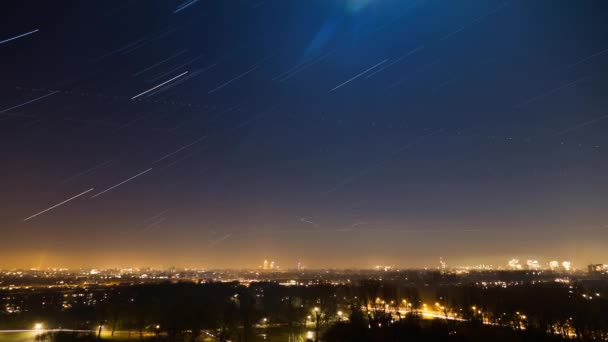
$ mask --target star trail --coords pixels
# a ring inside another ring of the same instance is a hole
[[[444,1],[271,0],[183,1],[151,1],[64,3],[5,1],[0,28],[0,180],[0,267],[78,267],[149,266],[254,267],[267,258],[291,265],[301,261],[312,267],[371,267],[378,264],[421,268],[445,257],[451,264],[504,263],[512,257],[571,261],[576,265],[607,261],[608,225],[608,115],[608,3],[601,1],[479,1],[463,3]]]

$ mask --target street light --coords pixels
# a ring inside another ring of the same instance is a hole
[[[43,330],[43,324],[41,323],[35,323],[34,328],[34,330],[39,331]]]
[[[342,320],[343,312],[342,311],[338,311],[337,313],[340,321]]]

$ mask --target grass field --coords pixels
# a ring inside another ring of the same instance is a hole
[[[22,332],[24,333],[0,333],[0,342],[30,342],[34,341],[36,333],[26,332]]]

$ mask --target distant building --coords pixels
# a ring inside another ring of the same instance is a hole
[[[562,262],[562,266],[564,270],[564,271],[569,272],[571,269],[571,262],[569,261],[564,261]]]
[[[539,270],[541,269],[540,264],[538,260],[528,260],[527,259],[526,264],[529,270]]]
[[[267,270],[269,269],[269,265],[267,260],[264,260],[263,265],[263,270]]]
[[[382,271],[387,272],[391,270],[392,268],[392,266],[388,266],[376,265],[375,267],[376,271]]]
[[[521,270],[522,268],[521,264],[520,264],[518,259],[511,259],[510,261],[509,259],[508,265],[509,269],[514,270]]]
[[[447,268],[447,263],[443,260],[444,259],[440,257],[440,262],[439,260],[440,265],[440,269],[443,273]]]
[[[551,271],[555,271],[559,269],[559,262],[557,261],[550,261],[549,263],[549,267]]]
[[[591,274],[597,274],[608,273],[608,264],[591,264],[589,265],[588,266],[588,272]]]

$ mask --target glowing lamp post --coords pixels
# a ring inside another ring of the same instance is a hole
[[[316,324],[315,339],[313,340],[317,341],[319,335],[320,327],[320,323],[321,313],[319,308],[317,307],[315,307],[313,311],[314,311],[315,315]]]

